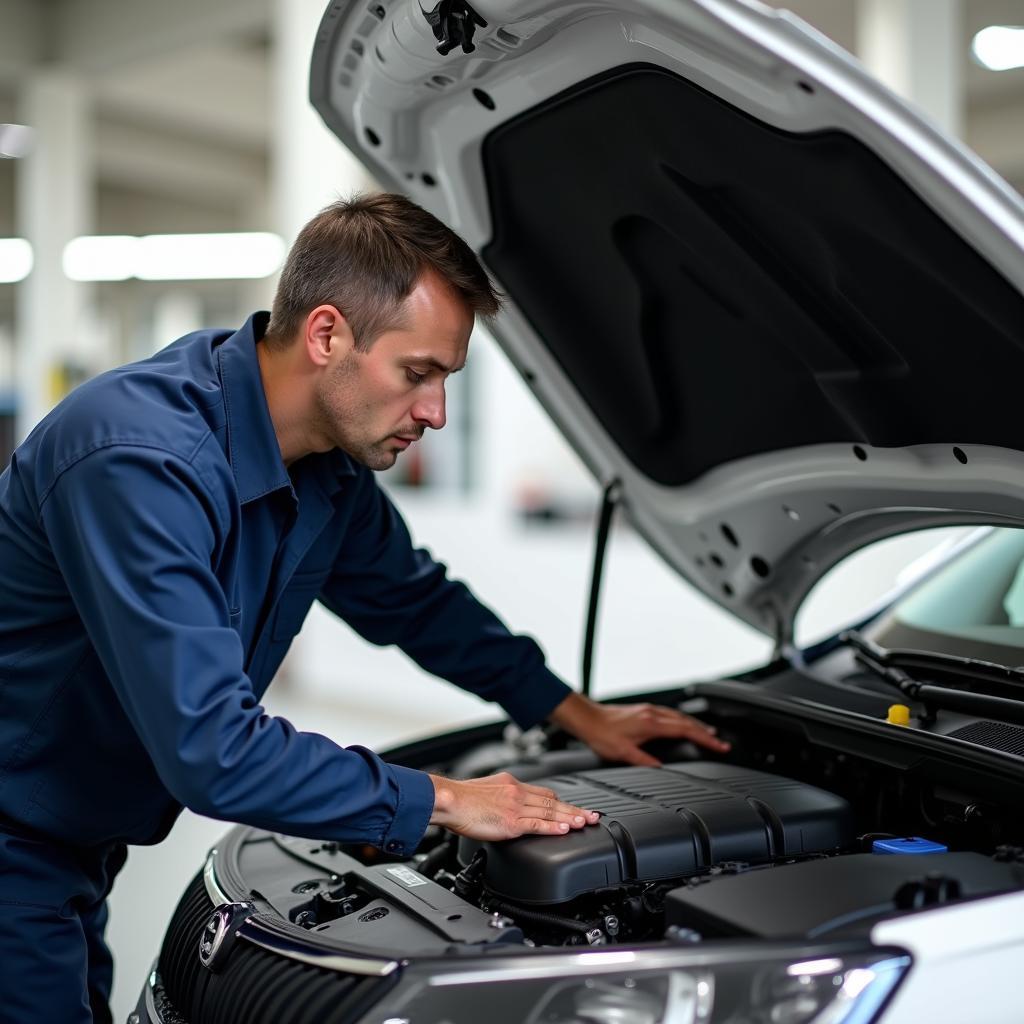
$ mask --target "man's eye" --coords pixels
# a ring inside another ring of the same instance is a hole
[[[426,375],[417,372],[409,368],[406,368],[406,375],[408,380],[412,383],[418,383],[424,380]]]

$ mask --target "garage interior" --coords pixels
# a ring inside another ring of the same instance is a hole
[[[0,0],[0,467],[39,418],[75,384],[109,367],[142,357],[201,325],[234,325],[271,301],[276,265],[249,276],[194,279],[177,270],[153,279],[66,273],[65,246],[81,237],[261,232],[288,243],[309,216],[337,195],[374,187],[366,173],[317,119],[306,99],[309,52],[325,0],[178,0]],[[486,335],[477,332],[475,358],[463,380],[452,381],[450,428],[426,444],[419,460],[387,477],[417,536],[464,577],[514,626],[539,637],[557,671],[576,677],[596,486]],[[983,28],[1024,24],[1021,0],[794,0],[782,4],[864,62],[878,77],[977,153],[1014,188],[1024,192],[1024,66],[998,71],[982,66],[971,45]],[[291,652],[266,706],[300,726],[377,748],[442,728],[490,720],[488,708],[429,679],[393,651],[372,650],[317,611]],[[680,663],[691,676],[737,671],[767,658],[771,643],[693,594],[633,535],[623,532],[613,548],[606,587],[596,692],[600,697],[647,682],[678,682]],[[112,898],[109,937],[117,962],[113,1000],[115,1020],[128,1014],[179,894],[225,825],[186,813],[161,847],[134,850]],[[830,614],[836,618],[888,588],[906,564],[954,534],[947,530],[884,544],[828,580]],[[514,581],[545,571],[556,584],[541,596]],[[808,611],[807,636],[822,635],[833,622]],[[649,611],[638,628],[630,594],[645,593]],[[487,415],[500,399],[504,416]],[[681,633],[694,641],[663,642]],[[364,695],[372,679],[376,700]]]

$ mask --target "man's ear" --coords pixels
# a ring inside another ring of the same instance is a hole
[[[323,304],[313,309],[306,317],[303,342],[307,356],[315,366],[324,366],[336,362],[354,348],[354,337],[346,319],[337,307],[327,304]]]

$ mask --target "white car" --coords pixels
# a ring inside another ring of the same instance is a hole
[[[509,739],[498,725],[449,734],[390,753],[401,764],[474,777],[502,767],[603,813],[599,826],[562,837],[479,844],[431,828],[414,859],[236,827],[217,847],[179,905],[135,1016],[156,1024],[521,1024],[1020,1024],[1024,1007],[1024,668],[1024,531],[1024,459],[1019,395],[1024,377],[1024,208],[1019,197],[969,152],[921,119],[835,46],[790,15],[744,0],[444,0],[431,12],[417,0],[340,0],[327,8],[312,58],[311,99],[326,122],[387,187],[407,191],[475,246],[509,300],[494,335],[606,492],[605,526],[614,505],[691,585],[776,641],[776,659],[756,672],[647,696],[701,715],[734,745],[715,759],[687,745],[661,747],[662,770],[606,765],[556,731]],[[838,561],[872,541],[927,526],[983,525],[926,578],[852,630],[805,651],[793,646],[793,619],[812,586]]]

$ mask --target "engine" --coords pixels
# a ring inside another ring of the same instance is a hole
[[[482,844],[462,838],[456,851],[461,868],[454,887],[483,907],[513,919],[551,943],[561,929],[563,941],[601,942],[622,937],[643,938],[660,928],[665,894],[684,879],[837,852],[854,841],[853,811],[843,798],[809,785],[754,770],[708,762],[689,762],[660,769],[629,767],[586,771],[540,780],[568,802],[602,812],[598,825],[559,837],[527,837],[507,842]]]
[[[459,948],[511,943],[535,946],[580,945],[717,936],[806,937],[942,900],[1024,886],[1024,868],[1011,857],[1002,862],[973,852],[884,856],[862,852],[871,841],[857,836],[852,806],[843,797],[809,784],[757,770],[714,762],[688,761],[658,769],[630,767],[581,770],[535,780],[555,790],[561,799],[602,812],[598,824],[561,836],[481,843],[435,831],[433,847],[412,861],[392,862],[375,851],[249,831],[234,853],[244,885],[287,921],[367,955],[438,955]]]

